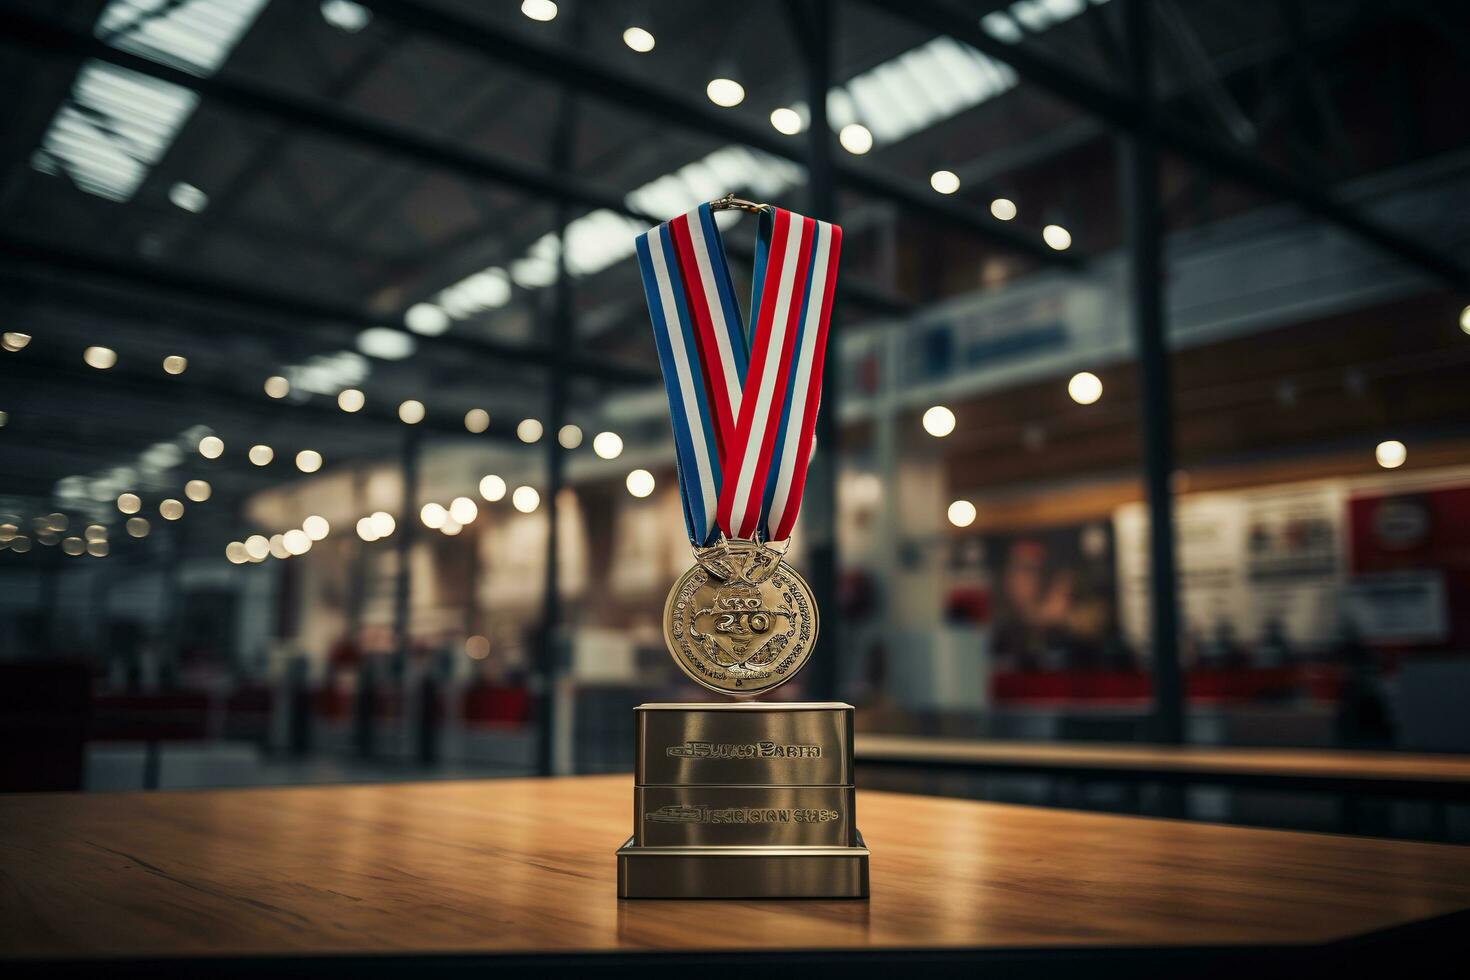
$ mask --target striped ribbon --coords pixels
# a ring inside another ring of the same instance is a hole
[[[723,532],[729,538],[783,540],[789,536],[800,507],[812,445],[841,240],[841,227],[772,207],[759,215],[749,326],[743,326],[719,229],[708,204],[648,231],[637,239],[637,252],[671,410],[683,508],[691,544],[707,547]]]

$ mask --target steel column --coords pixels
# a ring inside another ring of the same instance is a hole
[[[561,353],[570,350],[575,340],[574,305],[575,296],[570,272],[567,238],[573,215],[568,202],[559,199],[554,213],[559,244],[557,278],[552,290],[550,319],[553,359],[550,368],[547,427],[544,434],[547,470],[545,511],[547,523],[544,592],[537,675],[537,772],[544,776],[553,775],[558,754],[555,750],[557,689],[565,661],[561,601],[559,589],[559,497],[565,482],[565,451],[560,444],[560,429],[565,425],[568,396],[568,375],[558,359]],[[560,175],[572,173],[578,120],[577,96],[574,90],[562,90],[551,150],[551,173]],[[573,31],[580,33],[580,16],[573,23]]]
[[[421,435],[415,426],[405,426],[402,439],[401,464],[402,493],[395,535],[397,561],[394,589],[394,638],[396,651],[406,665],[410,653],[411,635],[412,591],[411,555],[418,521],[417,505],[420,445]]]
[[[1152,653],[1154,738],[1176,744],[1183,740],[1183,699],[1178,650],[1179,615],[1172,490],[1174,458],[1170,361],[1164,300],[1163,235],[1158,173],[1159,145],[1157,140],[1150,0],[1125,0],[1129,66],[1134,97],[1139,108],[1139,124],[1126,141],[1126,195],[1131,279],[1146,494],[1150,528],[1151,608],[1150,630]]]

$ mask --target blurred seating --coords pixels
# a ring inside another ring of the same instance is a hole
[[[467,689],[463,694],[462,705],[462,717],[466,725],[519,727],[525,724],[530,716],[530,696],[526,689],[518,687],[498,687],[486,685]]]
[[[138,694],[104,695],[94,699],[90,738],[101,741],[121,741],[144,742],[146,749],[143,783],[145,789],[156,789],[159,785],[161,743],[172,741],[201,741],[209,737],[210,698],[204,692],[177,692],[162,694]]]

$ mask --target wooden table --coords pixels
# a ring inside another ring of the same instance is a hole
[[[1330,960],[1360,965],[1409,947],[1422,952],[1464,940],[1470,920],[1470,848],[1313,835],[860,791],[858,818],[872,852],[872,901],[618,901],[613,852],[630,831],[630,776],[161,793],[0,795],[0,952],[7,977],[65,969],[101,974],[218,976],[340,967],[343,976],[437,967],[436,974],[536,967],[541,961],[586,972],[745,965],[768,972],[831,960],[852,975],[904,967],[968,975],[975,960],[1006,968],[1006,978],[1096,967],[1140,973],[1314,968]]]
[[[1237,748],[1086,743],[1032,743],[871,734],[859,734],[855,740],[855,757],[859,763],[927,769],[1079,776],[1097,779],[1223,785],[1308,792],[1350,793],[1451,802],[1470,802],[1470,757],[1461,756],[1333,750]]]

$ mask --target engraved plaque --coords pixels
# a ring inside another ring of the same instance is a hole
[[[640,846],[661,847],[688,846],[849,846],[855,843],[853,815],[855,797],[852,787],[656,786],[635,788],[635,843]]]
[[[852,743],[853,707],[837,702],[768,704],[767,703],[647,704],[636,709],[637,741],[635,782],[639,785],[673,784],[684,785],[844,786],[853,784]]]

